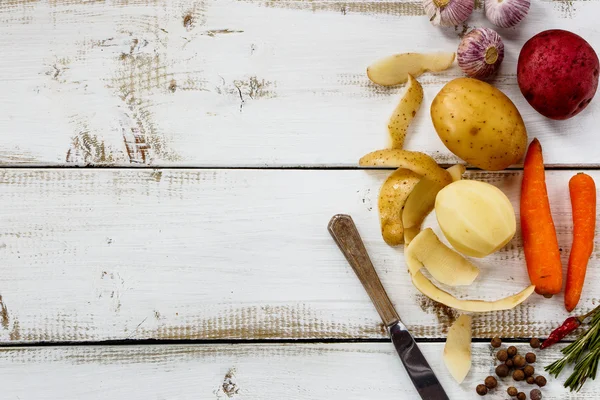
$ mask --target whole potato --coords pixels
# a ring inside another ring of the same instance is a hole
[[[519,55],[517,71],[518,83],[522,93],[531,106],[541,114],[551,119],[562,120],[570,118],[576,115],[586,108],[594,96],[598,85],[599,65],[598,57],[593,48],[581,37],[573,33],[562,30],[548,30],[538,34],[526,42]]]
[[[519,161],[525,153],[527,142],[527,132],[520,113],[510,99],[502,92],[489,84],[479,80],[470,78],[457,78],[445,85],[435,98],[431,106],[431,115],[434,126],[441,140],[450,151],[467,162],[482,169],[494,171],[503,169]]]

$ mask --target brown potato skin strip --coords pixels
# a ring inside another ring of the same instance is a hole
[[[384,241],[391,246],[396,246],[404,243],[404,232],[402,220],[402,213],[406,201],[409,195],[421,179],[419,175],[407,169],[399,168],[390,175],[384,183],[381,188],[379,196],[379,211],[382,234]]]
[[[359,161],[359,165],[363,167],[386,167],[405,168],[444,186],[452,182],[452,176],[445,170],[438,166],[437,162],[427,154],[419,152],[397,149],[385,149],[372,152],[362,157]]]
[[[405,140],[409,126],[420,108],[424,95],[422,86],[414,77],[408,74],[408,82],[406,90],[401,98],[390,119],[388,125],[388,129],[392,142],[392,148],[397,149],[402,149],[404,145]]]

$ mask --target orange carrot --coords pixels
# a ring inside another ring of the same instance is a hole
[[[560,292],[562,285],[562,269],[555,227],[553,221],[546,188],[542,149],[538,140],[534,139],[528,149],[524,164],[520,206],[522,235],[524,244],[524,250],[529,276],[532,284],[536,286],[536,293],[549,297]]]
[[[576,307],[579,301],[584,283],[588,261],[592,253],[594,245],[596,218],[596,187],[593,178],[583,173],[579,173],[571,178],[569,182],[569,189],[571,198],[573,219],[573,240],[568,265],[567,280],[564,301],[566,310],[570,312]]]

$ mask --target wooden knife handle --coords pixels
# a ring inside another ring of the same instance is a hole
[[[331,220],[328,226],[328,230],[358,277],[370,297],[385,325],[389,327],[393,325],[399,321],[399,317],[390,300],[376,272],[357,229],[351,217],[348,215],[339,214],[334,216]]]

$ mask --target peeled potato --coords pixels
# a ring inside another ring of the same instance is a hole
[[[509,199],[500,189],[488,183],[471,180],[465,180],[452,183],[441,190],[438,194],[435,201],[435,208],[437,220],[445,236],[453,247],[465,255],[482,258],[497,251],[503,247],[512,239],[516,232],[516,221],[515,212]]]
[[[410,243],[413,238],[420,232],[422,223],[426,217],[434,208],[436,196],[443,187],[437,183],[427,179],[422,179],[414,188],[406,201],[402,215],[402,219],[404,231],[404,240],[406,244]],[[447,169],[453,181],[460,180],[466,169],[465,165],[457,164]]]
[[[423,89],[419,82],[412,76],[408,73],[408,83],[405,91],[390,119],[388,126],[388,130],[392,140],[392,148],[402,149],[406,136],[407,130],[409,126],[420,107],[423,99]]]
[[[531,285],[519,293],[496,301],[468,300],[460,300],[456,298],[449,293],[442,290],[433,284],[428,278],[424,276],[421,270],[423,263],[418,257],[421,253],[415,249],[415,243],[418,247],[418,237],[426,231],[422,231],[406,248],[405,255],[412,281],[415,287],[423,294],[433,300],[456,309],[468,312],[485,312],[512,309],[527,299],[535,291],[535,286]]]
[[[386,149],[373,152],[366,155],[359,160],[359,165],[365,167],[388,167],[405,168],[444,186],[452,182],[452,178],[449,173],[438,165],[435,160],[426,154],[412,151],[396,149]]]
[[[471,367],[471,359],[472,319],[469,315],[463,314],[453,323],[448,332],[443,354],[444,363],[453,377],[459,384],[463,382],[467,375]]]
[[[401,168],[390,175],[384,183],[380,191],[379,200],[379,210],[382,234],[384,240],[388,245],[395,246],[403,243],[404,239],[404,231],[402,221],[402,213],[406,200],[413,189],[421,179],[419,175],[407,169]]]
[[[389,56],[379,60],[370,65],[367,69],[367,74],[370,80],[377,84],[385,86],[391,86],[401,84],[407,82],[408,74],[417,77],[427,71],[438,72],[448,69],[454,61],[455,57],[455,53],[438,52],[425,54],[417,53],[406,53]]]
[[[415,274],[424,266],[435,279],[442,283],[450,286],[469,285],[476,279],[479,273],[479,269],[461,255],[448,247],[443,243],[439,239],[432,229],[428,228],[419,233],[410,244],[411,252],[411,257],[407,259],[410,274]]]

